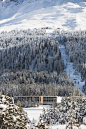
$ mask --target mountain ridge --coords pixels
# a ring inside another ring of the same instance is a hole
[[[75,0],[77,1],[71,0],[56,0],[58,1],[52,0],[23,0],[25,1],[17,0],[13,1],[7,0],[3,1],[0,1],[0,31],[9,31],[15,29],[25,29],[29,28],[31,29],[36,28],[40,28],[48,26],[48,27],[53,28],[61,28],[73,30],[81,29],[85,29],[86,17],[85,19],[86,9],[86,0]]]

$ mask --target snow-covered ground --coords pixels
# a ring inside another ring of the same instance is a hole
[[[42,114],[42,110],[44,109],[36,108],[24,108],[24,111],[26,111],[28,115],[28,116],[32,122],[33,119],[35,119],[36,121],[40,119],[39,118],[40,114]]]
[[[78,29],[85,30],[86,28],[86,1],[84,0],[48,0],[26,0],[22,3],[15,5],[15,2],[6,3],[7,0],[6,0],[2,2],[0,0],[0,31],[5,31],[5,30],[9,31],[15,29],[26,29],[31,28],[29,29],[38,28],[47,27],[47,26],[53,29],[60,28],[67,30],[80,30]]]
[[[49,105],[39,105],[39,107],[36,107],[32,108],[34,107],[30,108],[24,108],[24,111],[26,111],[28,115],[28,117],[29,117],[32,122],[33,118],[36,120],[38,120],[40,115],[40,113],[41,115],[44,107],[46,109],[50,107]]]
[[[66,125],[55,125],[57,126],[52,126],[52,129],[66,129]],[[85,125],[81,125],[80,128],[81,129],[86,129],[86,126]],[[73,129],[77,129],[79,128],[74,126]]]

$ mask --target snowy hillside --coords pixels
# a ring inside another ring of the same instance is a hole
[[[9,31],[17,28],[20,29],[24,29],[31,28],[31,29],[35,28],[50,27],[53,29],[55,28],[70,29],[77,30],[82,29],[82,30],[86,29],[86,24],[85,26],[86,20],[86,0],[50,0],[18,0],[16,3],[16,0],[12,0],[13,1],[9,2],[10,0],[2,0],[4,1],[0,1],[0,31],[6,30]]]

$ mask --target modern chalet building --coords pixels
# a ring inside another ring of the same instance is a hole
[[[54,101],[56,101],[58,105],[61,101],[62,97],[54,96],[14,96],[14,103],[16,104],[19,99],[20,103],[22,101],[29,101],[29,100],[33,101],[33,99],[36,99],[34,100],[40,104],[53,104]]]

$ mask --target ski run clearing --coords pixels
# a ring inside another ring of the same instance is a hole
[[[73,66],[73,62],[72,64],[69,60],[69,58],[65,53],[65,46],[60,44],[59,43],[59,47],[61,52],[61,56],[64,61],[64,63],[65,67],[66,67],[64,71],[66,71],[69,75],[71,79],[71,81],[73,81],[75,86],[79,88],[80,92],[84,95],[86,95],[82,92],[82,88],[85,83],[85,81],[82,81],[81,78],[81,74],[79,72],[75,71],[74,67]],[[75,82],[76,79],[76,84]],[[78,82],[79,82],[79,83],[78,84]]]

